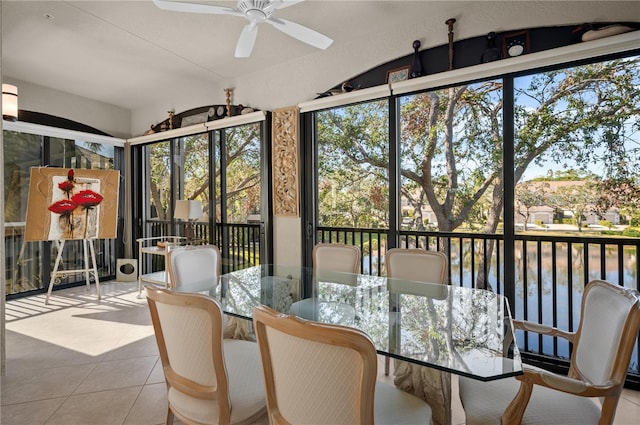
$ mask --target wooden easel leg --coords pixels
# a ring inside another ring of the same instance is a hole
[[[101,298],[100,284],[98,274],[95,255],[94,241],[93,239],[89,241],[89,246],[92,264],[92,268],[91,270],[94,276],[95,281],[98,300],[102,299]]]
[[[83,246],[84,268],[84,272],[86,285],[88,291],[90,288],[90,280],[89,273],[90,267],[88,257],[87,239],[83,239]]]
[[[27,242],[23,240],[21,246],[18,258],[14,267],[13,272],[13,277],[11,285],[11,293],[15,293],[15,287],[19,272],[23,258],[24,255],[25,245]]]
[[[45,304],[49,304],[49,299],[51,295],[54,282],[57,276],[58,269],[60,264],[63,250],[65,244],[65,240],[60,240],[62,241],[57,241],[58,250],[54,267],[54,270],[52,271],[48,288],[47,295],[45,300]]]

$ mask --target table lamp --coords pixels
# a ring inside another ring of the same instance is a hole
[[[187,239],[187,243],[191,242],[193,238],[193,222],[202,217],[203,217],[202,206],[202,202],[197,200],[177,200],[174,213],[174,218],[188,221],[185,227],[185,235]]]

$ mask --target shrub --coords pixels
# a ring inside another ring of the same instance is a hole
[[[640,226],[636,227],[628,226],[622,233],[623,236],[634,237],[640,237]]]
[[[613,223],[608,220],[599,220],[598,224],[602,226],[608,227],[610,230],[613,226]]]

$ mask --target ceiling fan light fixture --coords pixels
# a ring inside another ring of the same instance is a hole
[[[258,32],[257,23],[267,23],[277,30],[306,44],[321,49],[326,49],[333,43],[332,39],[308,27],[282,18],[274,17],[276,10],[289,7],[305,0],[238,0],[236,8],[198,3],[189,3],[185,1],[167,0],[152,0],[156,6],[164,10],[180,12],[199,13],[237,16],[244,17],[249,22],[244,27],[240,35],[236,46],[235,57],[242,58],[249,57],[254,46]]]
[[[256,21],[263,21],[271,17],[275,9],[270,0],[238,0],[238,10],[245,14],[248,19]]]

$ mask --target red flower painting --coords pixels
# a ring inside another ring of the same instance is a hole
[[[91,190],[83,190],[72,196],[71,200],[77,204],[87,209],[95,206],[99,204],[103,200],[103,196]]]
[[[83,207],[85,210],[85,223],[84,238],[88,237],[87,236],[87,232],[89,225],[89,213],[92,208],[100,204],[103,200],[103,196],[91,190],[82,190],[77,193],[71,197],[71,200],[78,205]]]
[[[74,184],[72,181],[67,180],[58,184],[59,189],[60,189],[68,195],[73,189],[75,185]]]
[[[63,238],[75,239],[74,230],[79,229],[82,233],[82,227],[84,227],[83,236],[86,239],[89,235],[88,229],[91,227],[95,228],[96,224],[95,213],[92,221],[89,214],[103,201],[103,196],[98,193],[86,187],[91,187],[91,183],[87,183],[86,179],[80,179],[76,181],[74,169],[70,169],[67,174],[67,179],[58,183],[57,187],[65,194],[66,199],[62,199],[52,203],[48,208],[52,212],[60,215],[60,227],[63,233]],[[80,216],[74,216],[74,212],[80,208],[84,208],[84,217]]]
[[[49,210],[55,213],[59,214],[63,216],[72,214],[72,212],[76,209],[78,205],[74,202],[69,200],[61,200],[54,203],[48,207]]]

